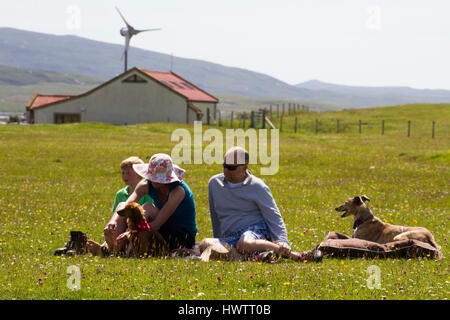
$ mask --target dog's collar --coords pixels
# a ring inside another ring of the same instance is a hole
[[[355,221],[353,227],[353,229],[356,229],[358,226],[371,219],[374,217],[372,213],[371,214],[370,210],[369,208],[370,215],[365,218],[360,218],[356,220]]]

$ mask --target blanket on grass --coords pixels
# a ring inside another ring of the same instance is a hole
[[[429,244],[416,240],[404,240],[391,242],[383,244],[355,238],[351,238],[345,235],[335,232],[329,232],[325,239],[320,243],[318,247],[322,252],[324,256],[357,258],[363,257],[374,258],[414,258],[425,257],[435,259],[438,257],[438,250]]]

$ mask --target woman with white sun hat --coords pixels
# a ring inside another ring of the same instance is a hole
[[[134,191],[123,205],[132,202],[136,202],[147,193],[153,200],[155,204],[147,203],[143,205],[146,217],[152,230],[157,230],[163,237],[169,245],[170,250],[181,248],[193,248],[197,231],[196,216],[196,208],[193,194],[187,184],[182,180],[185,174],[185,170],[175,165],[169,155],[163,153],[153,154],[148,164],[134,164],[133,168],[135,172],[144,178],[136,187]]]

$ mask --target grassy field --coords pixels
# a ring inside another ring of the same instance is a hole
[[[191,260],[104,258],[87,255],[76,257],[54,257],[53,251],[67,242],[70,230],[80,230],[88,233],[89,238],[101,241],[104,227],[110,217],[115,192],[122,187],[119,164],[126,157],[136,155],[147,161],[152,154],[159,152],[170,153],[176,143],[170,141],[172,131],[180,127],[193,130],[191,125],[153,124],[118,127],[104,124],[39,125],[26,126],[0,125],[0,299],[322,299],[446,299],[450,297],[449,253],[450,105],[419,105],[304,115],[302,121],[319,119],[324,129],[317,134],[312,130],[284,130],[280,135],[280,168],[275,176],[261,176],[271,189],[286,223],[290,242],[294,250],[310,250],[324,238],[329,230],[351,235],[352,219],[340,219],[334,208],[350,196],[365,194],[371,198],[370,206],[375,215],[390,223],[426,227],[432,231],[445,256],[441,261],[426,259],[326,259],[320,264],[304,263],[282,260],[275,264],[216,262],[205,263]],[[208,207],[207,181],[212,175],[221,171],[221,164],[205,165],[181,164],[187,171],[185,179],[194,193],[197,207],[198,240],[212,236]],[[360,119],[367,123],[379,123],[380,118],[389,120],[385,136],[378,129],[358,131],[352,125]],[[68,268],[74,265],[81,269],[81,289],[73,291],[67,288]],[[373,265],[380,267],[381,289],[368,288],[368,268]],[[427,128],[407,137],[404,120],[410,120]],[[353,124],[344,132],[334,133],[336,118]],[[436,120],[436,137],[431,139],[431,120]],[[294,116],[285,117],[286,123],[294,124]],[[259,166],[251,166],[253,173],[259,176]]]

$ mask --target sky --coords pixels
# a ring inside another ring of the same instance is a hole
[[[168,1],[104,0],[0,0],[0,26],[60,35],[73,35],[109,43],[124,44],[124,39],[118,32],[125,25],[115,9],[116,5],[130,24],[137,29],[158,28],[163,30],[143,33],[132,38],[130,46],[186,58],[198,59],[233,67],[238,67],[266,74],[290,84],[295,84],[313,79],[337,84],[367,86],[408,86],[416,88],[450,89],[450,1],[444,0],[234,0],[172,0]]]

